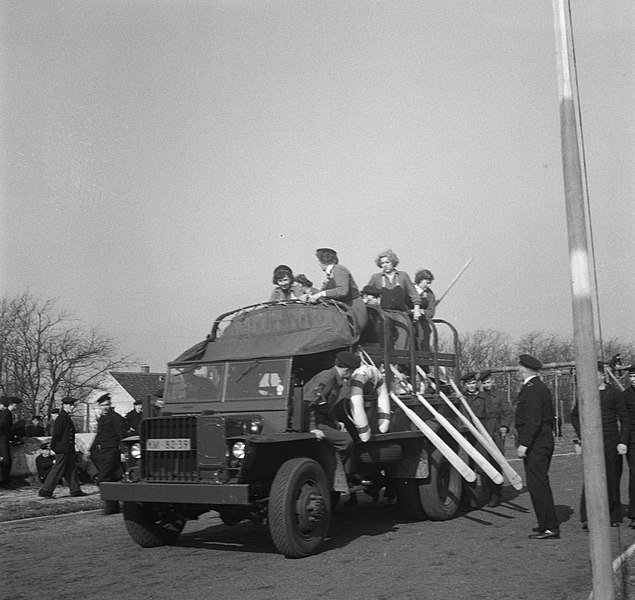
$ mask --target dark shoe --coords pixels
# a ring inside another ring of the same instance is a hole
[[[81,497],[88,496],[88,494],[81,490],[77,492],[76,492],[69,494],[73,497]]]
[[[531,539],[543,540],[546,539],[560,539],[560,532],[554,532],[550,530],[546,530],[540,533],[530,534],[528,537]]]
[[[533,529],[532,527],[532,531],[538,533],[543,533],[545,530],[538,527],[534,527]]]
[[[109,515],[116,514],[120,513],[120,508],[118,507],[108,507],[104,508],[103,513],[105,515]]]
[[[582,528],[584,531],[588,531],[588,524],[585,520],[585,522],[582,522]]]
[[[42,490],[41,489],[38,493],[38,496],[44,498],[53,498],[53,493]]]

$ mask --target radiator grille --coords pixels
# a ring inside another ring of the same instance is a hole
[[[142,422],[142,450],[141,465],[143,476],[147,481],[164,482],[174,481],[183,482],[199,481],[199,475],[197,455],[197,425],[195,416],[168,416],[147,419]],[[169,450],[150,451],[146,450],[146,443],[147,439],[190,439],[190,450],[185,451]]]

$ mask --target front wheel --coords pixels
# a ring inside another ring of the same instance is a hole
[[[126,528],[130,536],[139,546],[147,548],[174,544],[185,526],[186,518],[164,507],[150,503],[123,502],[123,515]]]
[[[284,463],[277,472],[271,487],[268,509],[268,520],[271,537],[277,550],[289,558],[300,558],[316,554],[319,550],[328,531],[331,514],[331,498],[329,485],[325,472],[317,462],[308,458],[298,457]]]

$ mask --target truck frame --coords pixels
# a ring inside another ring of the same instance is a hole
[[[415,324],[410,325],[408,349],[394,350],[390,314],[378,307],[368,307],[369,322],[363,332],[356,332],[351,310],[344,304],[331,300],[312,305],[294,301],[252,305],[218,316],[208,337],[168,364],[163,407],[160,416],[144,417],[150,414],[149,398],[145,404],[140,436],[125,440],[126,471],[121,481],[101,483],[101,498],[122,502],[124,523],[131,538],[143,548],[175,543],[188,520],[215,510],[226,525],[248,520],[267,523],[275,548],[289,558],[302,558],[319,552],[340,494],[368,489],[362,484],[350,489],[341,464],[332,446],[310,434],[302,386],[317,373],[332,366],[335,354],[342,349],[362,350],[366,359],[383,366],[388,387],[455,450],[457,446],[413,393],[401,387],[393,373],[401,371],[447,419],[455,419],[439,396],[445,372],[459,378],[458,335],[452,324],[438,319],[430,320],[432,351],[417,350]],[[392,419],[389,433],[379,433],[377,426],[377,402],[372,396],[363,397],[373,436],[366,442],[355,441],[358,472],[375,486],[392,485],[408,518],[444,520],[457,515],[463,491],[463,478],[399,405],[391,402]],[[439,352],[438,327],[448,329],[453,352]],[[425,386],[416,373],[419,366],[439,383],[435,391]]]

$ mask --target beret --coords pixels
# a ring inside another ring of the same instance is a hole
[[[99,404],[104,404],[102,403],[110,402],[111,398],[110,394],[108,393],[106,393],[97,398],[96,402]]]
[[[51,448],[49,443],[42,443],[40,446],[41,451],[42,450]]]
[[[335,360],[336,362],[336,366],[343,366],[348,368],[355,369],[359,367],[361,363],[359,356],[349,351],[341,351],[336,354]]]
[[[478,377],[479,381],[483,381],[489,378],[492,374],[491,370],[487,370],[480,372]]]
[[[70,397],[66,397],[61,400],[62,404],[70,405],[74,405],[77,401],[77,399]]]
[[[362,294],[372,295],[373,296],[380,297],[382,292],[381,293],[381,289],[368,285],[366,285],[361,291]]]
[[[461,377],[461,381],[466,382],[478,379],[475,372],[468,372]]]
[[[531,370],[535,371],[539,371],[543,366],[541,362],[537,359],[527,354],[521,354],[518,358],[520,364],[525,367]]]

